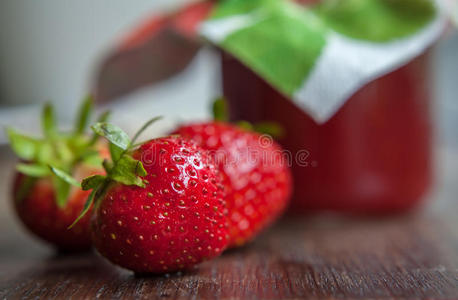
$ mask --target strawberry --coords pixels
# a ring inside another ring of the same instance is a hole
[[[97,136],[88,136],[84,132],[90,117],[92,102],[90,98],[83,102],[75,128],[71,133],[58,132],[52,106],[46,105],[43,112],[43,121],[44,136],[40,138],[31,137],[21,134],[14,129],[8,128],[7,133],[12,148],[21,160],[17,167],[13,189],[14,208],[18,216],[28,230],[49,243],[64,251],[74,251],[90,249],[91,245],[89,222],[89,215],[76,226],[68,231],[68,227],[78,215],[86,200],[88,192],[72,187],[67,183],[56,176],[51,171],[49,166],[57,166],[78,177],[82,178],[94,174],[103,173],[101,154],[104,150],[97,142]],[[108,114],[104,114],[101,119],[106,119]]]
[[[290,171],[284,159],[281,147],[267,135],[261,135],[255,132],[238,127],[224,122],[215,121],[204,123],[197,123],[179,127],[175,133],[196,142],[202,147],[210,152],[217,166],[223,175],[227,195],[226,202],[229,213],[230,235],[230,246],[240,246],[251,240],[259,232],[280,216],[287,206],[292,187]],[[216,111],[215,115],[217,119],[221,119],[221,114]]]
[[[227,220],[223,190],[218,171],[210,161],[205,151],[192,142],[174,136],[155,139],[142,143],[139,147],[133,146],[136,138],[131,141],[119,128],[109,124],[96,124],[93,129],[110,140],[110,147],[112,154],[112,163],[106,162],[107,176],[92,176],[82,181],[83,190],[92,189],[88,204],[95,202],[96,211],[92,223],[93,242],[98,251],[113,263],[138,273],[156,273],[171,272],[189,268],[204,260],[217,256],[225,249],[228,243]]]

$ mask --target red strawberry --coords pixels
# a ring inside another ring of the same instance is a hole
[[[77,177],[82,178],[95,174],[103,174],[104,172],[101,164],[104,148],[96,144],[96,138],[87,136],[84,131],[89,118],[91,103],[89,97],[83,104],[74,133],[61,133],[57,131],[52,107],[48,105],[44,108],[43,121],[44,137],[39,139],[30,137],[20,134],[11,128],[7,130],[11,145],[13,149],[23,162],[18,164],[13,189],[14,206],[19,217],[29,231],[60,249],[67,251],[87,250],[91,247],[89,220],[89,215],[76,226],[68,231],[68,227],[72,223],[81,210],[89,193],[80,189],[74,188],[54,175],[48,166],[58,166]]]
[[[92,223],[93,243],[100,253],[114,263],[138,273],[157,273],[170,272],[189,268],[204,260],[217,256],[225,249],[228,243],[227,221],[223,190],[218,171],[211,162],[205,151],[192,142],[176,137],[168,137],[151,140],[143,144],[137,149],[132,150],[134,142],[126,139],[126,135],[118,128],[108,124],[97,124],[93,129],[111,140],[113,164],[107,165],[107,176],[93,176],[83,181],[83,189],[93,189],[92,196],[95,200],[96,210]]]
[[[86,215],[78,224],[69,230],[68,228],[78,216],[83,208],[89,193],[78,188],[72,187],[65,205],[61,208],[56,202],[55,190],[51,178],[37,178],[22,200],[15,202],[15,208],[19,217],[29,230],[36,235],[48,242],[55,245],[60,249],[66,251],[76,251],[89,249],[91,247],[90,230],[90,214]],[[28,177],[20,173],[17,173],[14,185],[14,198],[18,194],[19,188],[24,185]],[[99,169],[82,167],[83,170],[77,172],[81,174],[75,177],[83,178],[95,174],[103,172]]]
[[[290,171],[283,159],[281,148],[268,136],[263,136],[226,123],[218,122],[209,122],[179,127],[175,133],[195,141],[205,149],[210,150],[220,170],[224,176],[227,187],[227,194],[226,201],[229,213],[230,225],[231,246],[239,246],[250,240],[261,230],[267,226],[281,214],[287,205],[291,191],[291,178]]]

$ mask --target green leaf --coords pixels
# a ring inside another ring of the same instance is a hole
[[[112,161],[114,162],[118,161],[121,157],[125,150],[122,149],[114,144],[110,143],[109,145],[109,149]]]
[[[240,121],[239,121],[236,123],[238,127],[248,131],[252,131],[254,130],[253,126],[250,122],[246,121],[242,121],[244,120]]]
[[[111,114],[111,112],[109,111],[104,111],[99,117],[97,121],[97,123],[105,123],[109,118]],[[99,135],[95,133],[94,134],[90,141],[88,145],[91,146],[95,144],[98,139]]]
[[[98,117],[97,122],[100,123],[105,123],[110,118],[111,112],[111,111],[106,110],[108,111],[105,111]]]
[[[88,125],[93,106],[93,99],[89,94],[83,102],[79,110],[75,126],[75,133],[78,134],[83,134],[86,129]]]
[[[253,10],[257,8],[262,4],[266,2],[265,0],[252,0],[248,1],[242,0],[234,0],[230,1],[220,1],[221,4],[216,6],[212,13],[211,18],[221,18],[230,16],[235,15],[239,15],[246,14]]]
[[[134,144],[135,142],[142,133],[150,126],[154,123],[163,118],[161,117],[163,116],[160,116],[153,118],[146,122],[137,132],[132,140],[131,144]]]
[[[117,162],[111,170],[109,176],[112,179],[123,184],[128,185],[135,185],[141,187],[145,187],[143,180],[139,176],[146,176],[147,173],[143,166],[142,162],[138,161],[127,155],[123,155]]]
[[[229,119],[228,115],[228,111],[227,104],[225,99],[221,97],[222,98],[219,98],[214,101],[212,109],[213,111],[214,120],[223,122],[227,122]]]
[[[91,127],[95,133],[99,135],[104,137],[112,143],[124,150],[127,150],[130,145],[130,140],[128,136],[123,130],[116,126],[108,123],[97,123]]]
[[[98,175],[94,175],[83,179],[83,180],[81,184],[83,190],[87,190],[94,189],[98,188],[107,178],[106,176]]]
[[[33,160],[38,152],[39,147],[42,142],[40,140],[23,135],[19,133],[15,130],[11,128],[6,128],[6,133],[9,139],[11,148],[16,154],[20,158],[24,160]]]
[[[75,158],[75,154],[76,154],[65,141],[58,139],[56,139],[53,144],[54,148],[54,152],[58,157],[59,161],[63,163],[70,163]],[[51,164],[52,162],[55,159],[51,159]]]
[[[89,150],[80,155],[80,161],[86,164],[97,167],[101,167],[102,165],[103,160],[101,156],[100,158],[99,152],[94,150]]]
[[[106,172],[109,173],[113,167],[114,164],[108,160],[106,159],[104,159],[102,163],[102,165]]]
[[[51,143],[44,141],[42,143],[38,144],[37,151],[37,152],[34,159],[33,160],[38,163],[47,165],[48,164],[55,164],[55,162],[59,160],[56,157],[55,150],[56,150],[54,146]]]
[[[86,201],[84,206],[80,214],[77,218],[68,228],[69,229],[71,229],[80,219],[84,217],[89,210],[91,206],[94,201],[95,196],[98,190],[94,189],[90,194],[87,200]]]
[[[34,164],[27,164],[21,163],[16,166],[16,168],[20,173],[33,177],[42,177],[50,175],[51,173],[48,167],[42,165]]]
[[[330,27],[336,31],[352,38],[376,42],[387,42],[402,38],[414,34],[426,26],[435,17],[436,11],[434,1],[428,0],[343,0],[337,1],[331,0],[322,1],[313,8],[314,12]]]
[[[70,191],[71,185],[66,181],[65,181],[58,177],[53,177],[53,179],[52,179],[56,197],[56,202],[59,207],[64,207],[67,203],[68,198]]]
[[[300,7],[295,1],[259,0],[243,1],[244,0],[230,1],[219,1],[216,10],[224,10],[233,3],[238,6],[244,6],[241,2],[250,2],[253,6],[248,9],[243,17],[249,20],[247,25],[230,33],[224,40],[214,40],[218,47],[226,51],[280,92],[288,96],[293,96],[312,72],[317,61],[326,45],[327,37],[327,29],[320,20],[309,11]],[[340,2],[336,0],[332,2]]]
[[[65,182],[76,187],[77,187],[81,188],[81,184],[75,179],[70,175],[64,171],[55,167],[51,166],[49,166],[49,167],[54,174],[59,178]]]
[[[54,110],[53,106],[49,103],[47,103],[44,107],[42,114],[42,126],[44,135],[49,138],[54,138],[57,134],[57,125],[55,117]]]

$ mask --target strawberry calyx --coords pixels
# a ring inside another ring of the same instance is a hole
[[[71,174],[76,166],[82,163],[97,167],[102,166],[102,161],[96,147],[97,135],[92,136],[85,134],[93,111],[93,101],[90,95],[81,103],[74,127],[71,131],[67,132],[60,131],[58,127],[53,106],[49,102],[44,106],[41,119],[43,135],[42,137],[34,137],[23,134],[13,128],[7,127],[6,132],[12,149],[22,161],[16,165],[16,170],[25,176],[16,194],[16,201],[22,201],[26,196],[32,187],[35,181],[40,178],[50,178],[54,187],[56,198],[56,204],[60,207],[64,207],[67,202],[70,191],[70,184],[62,180],[51,171],[49,166],[57,167]],[[106,121],[109,116],[109,112],[105,112],[97,119],[102,122]]]
[[[103,122],[97,123],[91,127],[95,134],[108,140],[111,160],[104,160],[102,164],[106,172],[106,175],[92,175],[82,180],[81,184],[65,171],[58,168],[51,168],[52,172],[61,179],[69,184],[79,187],[85,191],[92,190],[79,216],[69,227],[70,228],[74,226],[89,210],[92,204],[97,202],[104,194],[110,184],[116,182],[124,185],[133,186],[144,188],[146,183],[143,178],[147,173],[141,161],[134,159],[131,154],[137,147],[143,143],[136,144],[137,139],[148,127],[162,117],[155,117],[144,124],[137,132],[131,140],[127,134],[120,128],[112,124]]]
[[[244,120],[240,120],[235,122],[236,125],[241,128],[248,131],[254,131],[263,134],[267,134],[273,137],[277,138],[281,138],[284,134],[284,130],[282,126],[276,122],[267,121],[252,123]],[[212,108],[214,120],[218,122],[229,122],[229,111],[226,99],[223,97],[221,97],[216,99],[213,103]]]

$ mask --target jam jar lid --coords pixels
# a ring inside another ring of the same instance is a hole
[[[323,123],[330,119],[351,96],[368,83],[403,66],[421,54],[438,40],[447,24],[448,0],[315,0],[313,5],[299,4],[300,0],[207,0],[194,1],[169,14],[150,18],[121,41],[99,68],[94,89],[97,101],[108,101],[141,87],[167,78],[184,69],[205,42],[212,44],[230,54],[287,97],[319,123]]]

